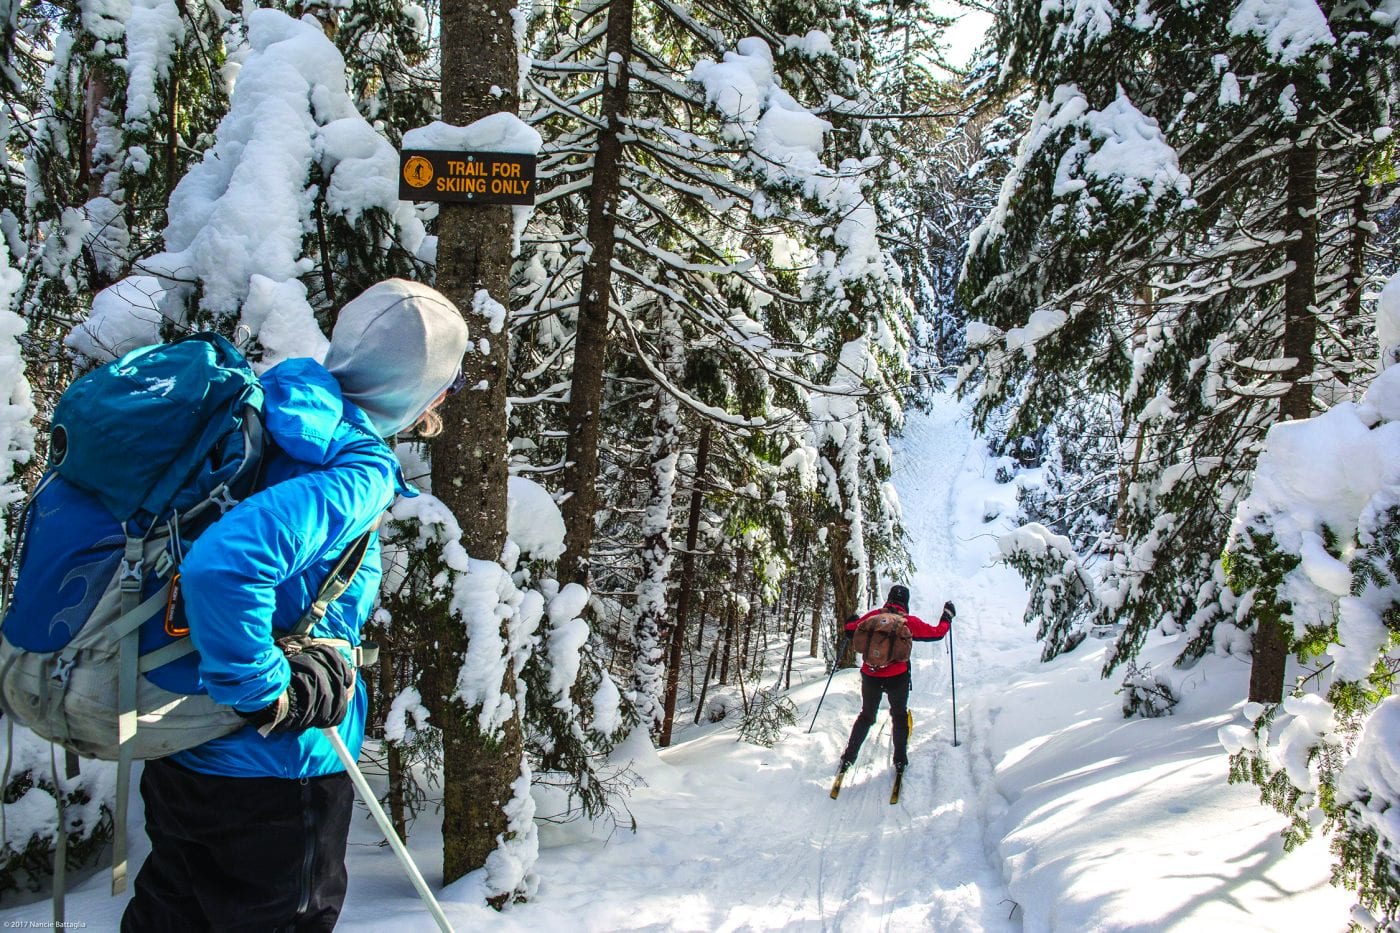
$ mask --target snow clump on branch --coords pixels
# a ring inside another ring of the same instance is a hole
[[[315,261],[304,254],[305,231],[313,227],[318,188],[310,183],[313,168],[325,176],[325,208],[353,222],[366,211],[381,210],[393,220],[401,246],[414,253],[424,244],[425,230],[411,203],[397,199],[398,156],[393,146],[359,114],[348,92],[344,59],[319,28],[272,9],[254,9],[247,14],[247,46],[233,50],[231,58],[242,58],[226,115],[218,126],[215,143],[178,183],[170,198],[164,251],[139,263],[140,274],[99,293],[90,318],[72,332],[67,343],[89,359],[108,360],[137,347],[159,342],[162,318],[184,325],[198,284],[201,310],[221,319],[239,314],[263,345],[265,365],[296,355],[320,359],[326,351],[301,279],[315,269]]]

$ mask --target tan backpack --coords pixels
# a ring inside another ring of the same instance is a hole
[[[873,670],[879,670],[892,664],[908,661],[911,655],[913,637],[904,617],[896,612],[883,612],[860,623],[854,634],[852,642],[854,649],[861,654],[863,662]]]

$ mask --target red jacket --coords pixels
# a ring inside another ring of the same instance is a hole
[[[850,634],[865,620],[886,612],[893,612],[904,617],[914,641],[924,642],[942,640],[948,633],[951,626],[951,620],[942,619],[935,625],[928,624],[896,604],[891,603],[868,612],[860,618],[847,623],[844,629]],[[890,677],[902,675],[909,670],[908,662],[896,662],[877,671],[863,663],[861,670],[863,675],[879,677]]]

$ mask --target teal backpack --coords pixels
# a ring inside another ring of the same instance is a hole
[[[205,333],[135,351],[74,381],[54,411],[48,469],[24,508],[16,534],[13,588],[6,579],[5,615],[0,627],[0,705],[10,726],[17,722],[69,751],[69,775],[76,773],[76,755],[118,762],[113,841],[112,893],[124,891],[127,868],[125,833],[132,761],[169,755],[240,729],[246,724],[235,712],[200,693],[177,693],[153,683],[147,674],[170,665],[198,666],[178,595],[178,567],[189,544],[233,506],[259,488],[264,447],[262,386],[243,355],[221,336]],[[293,634],[305,634],[349,585],[368,547],[371,531],[348,548]],[[55,857],[55,918],[61,921],[67,830],[60,793],[58,847]],[[9,784],[8,763],[0,788]]]
[[[173,579],[183,550],[211,522],[256,488],[262,456],[262,389],[246,360],[225,338],[202,333],[173,343],[138,350],[75,381],[60,399],[53,416],[48,469],[23,510],[15,540],[16,577],[8,590],[0,640],[0,705],[11,727],[17,722],[68,750],[70,774],[76,771],[76,755],[118,761],[113,864],[113,893],[126,886],[125,824],[132,760],[164,755],[232,731],[243,725],[237,714],[202,695],[177,695],[159,689],[142,675],[193,649],[175,614]],[[61,896],[67,832],[60,793],[60,835],[55,861],[55,891]]]

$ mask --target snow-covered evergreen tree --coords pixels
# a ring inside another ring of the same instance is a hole
[[[1253,724],[1221,729],[1221,740],[1232,753],[1232,778],[1260,784],[1264,800],[1291,818],[1286,839],[1297,844],[1319,826],[1332,835],[1336,879],[1355,891],[1368,923],[1390,924],[1400,913],[1400,861],[1394,829],[1384,815],[1400,798],[1394,779],[1396,711],[1397,634],[1400,630],[1400,372],[1393,362],[1392,345],[1400,339],[1400,273],[1383,290],[1377,324],[1383,370],[1358,402],[1342,401],[1314,418],[1277,424],[1268,433],[1250,493],[1235,514],[1228,563],[1230,583],[1243,596],[1242,616],[1284,628],[1305,664],[1282,705],[1246,707]]]
[[[967,266],[969,306],[979,321],[969,332],[986,379],[979,385],[979,419],[1009,404],[1012,434],[1029,436],[1067,410],[1097,407],[1110,415],[1101,425],[1117,437],[1118,492],[1106,532],[1070,560],[1027,557],[1024,569],[1060,593],[1088,586],[1056,626],[1046,654],[1060,650],[1059,635],[1090,621],[1127,623],[1110,666],[1130,658],[1152,626],[1186,627],[1193,636],[1187,657],[1212,646],[1249,650],[1234,634],[1217,630],[1234,606],[1219,565],[1230,509],[1247,487],[1257,445],[1271,422],[1305,416],[1350,380],[1356,355],[1330,339],[1359,308],[1368,220],[1394,193],[1363,183],[1386,102],[1394,92],[1393,59],[1379,55],[1391,28],[1378,21],[1356,22],[1350,6],[1302,4],[1298,17],[1283,17],[1243,4],[1120,10],[1090,5],[1013,5],[1000,37],[1004,81],[1033,80],[1042,100],[997,206],[974,237]]]
[[[567,384],[574,412],[563,426],[520,404],[515,421],[552,440],[531,455],[535,464],[574,463],[561,478],[580,517],[570,525],[591,534],[592,573],[600,591],[638,593],[632,606],[601,609],[633,619],[636,686],[655,683],[656,646],[671,641],[667,627],[652,635],[653,593],[665,590],[655,547],[639,539],[637,517],[656,514],[649,476],[656,459],[628,437],[661,439],[661,421],[641,422],[631,401],[654,395],[656,405],[679,404],[681,463],[695,446],[699,422],[711,421],[719,430],[709,483],[748,503],[778,484],[773,468],[788,463],[787,493],[807,496],[815,485],[813,437],[806,429],[810,393],[872,395],[877,427],[861,424],[857,433],[876,430],[872,449],[860,434],[846,470],[857,505],[880,516],[856,542],[848,569],[872,565],[863,556],[899,534],[884,518],[890,498],[881,484],[877,454],[899,404],[889,401],[908,376],[872,374],[869,386],[836,370],[843,344],[832,322],[846,315],[901,367],[907,311],[896,268],[883,259],[879,217],[863,194],[881,160],[829,168],[822,162],[832,126],[785,91],[787,75],[826,111],[856,114],[856,60],[841,57],[825,32],[745,38],[731,49],[734,24],[705,12],[635,4],[631,31],[617,35],[619,8],[579,8],[563,32],[560,9],[540,10],[534,25],[540,46],[530,80],[538,105],[534,119],[546,134],[544,169],[555,186],[525,240],[520,322],[525,339],[512,365],[527,379],[521,402],[549,404]],[[580,410],[610,426],[600,434],[596,508],[574,503],[586,437]],[[607,94],[600,40],[626,44],[629,96],[625,107]],[[871,306],[867,323],[841,289],[877,268],[887,289]],[[595,210],[603,167],[618,174],[615,206],[603,224]],[[597,287],[598,235],[612,238],[607,287]],[[787,546],[786,521],[780,511],[763,519],[778,550]],[[589,369],[601,365],[601,387],[580,384],[579,354],[587,347]],[[679,366],[667,361],[670,329],[683,336]],[[602,332],[593,305],[605,291],[611,301]],[[863,146],[858,127],[843,135],[838,149]],[[614,123],[626,126],[617,150],[607,140]],[[676,66],[688,53],[700,63],[690,72]],[[575,193],[590,178],[589,203]],[[584,392],[600,392],[599,401],[583,403]],[[841,21],[838,28],[855,34],[857,24]],[[830,94],[836,80],[847,94]]]
[[[213,113],[221,101],[227,108],[198,140],[208,151],[185,170],[186,148],[155,212],[164,231],[138,212],[147,226],[111,271],[120,278],[93,296],[91,311],[66,339],[81,359],[96,360],[210,324],[240,339],[261,367],[290,356],[322,356],[333,310],[363,284],[394,274],[431,275],[434,244],[417,209],[397,199],[397,155],[391,141],[409,127],[389,124],[387,114],[419,119],[426,99],[387,63],[422,62],[403,50],[426,39],[427,25],[413,6],[394,7],[379,22],[369,9],[352,4],[296,20],[272,8],[220,19],[219,48],[228,50],[227,88],[205,101]],[[531,756],[592,813],[607,809],[609,790],[595,771],[600,754],[619,738],[618,691],[577,636],[580,625],[573,590],[564,599],[547,573],[559,550],[542,544],[536,502],[508,569],[499,569],[500,605],[511,607],[508,651],[519,689],[505,704],[522,712]],[[414,614],[401,610],[447,586],[402,570],[373,625],[389,635],[391,665],[373,686],[390,734],[433,759],[435,724],[423,717],[412,730],[404,725],[409,696],[423,697],[418,677],[440,660],[423,656]],[[22,307],[38,308],[36,296],[62,294],[77,309],[100,279],[67,271],[95,261],[91,225],[76,208],[62,207],[76,244],[65,248],[44,224],[49,209],[31,174],[28,204],[43,207],[5,222],[8,242],[35,241],[24,255],[26,279],[17,285]],[[533,835],[528,812],[530,769],[520,767],[513,837],[493,863],[489,894],[529,893]],[[48,166],[55,139],[77,151],[115,151],[112,139],[70,139],[70,124],[55,118],[26,129],[25,149],[33,166]],[[149,93],[160,99],[121,126],[150,125],[172,109],[181,84],[151,64]],[[441,528],[429,536],[407,520],[392,533],[410,542],[413,561],[442,560],[452,536]],[[51,69],[46,94],[68,93],[87,67],[66,55]],[[385,55],[371,58],[377,77],[349,68],[328,33],[355,49],[376,48]],[[474,651],[484,658],[503,636],[478,634]],[[52,371],[31,343],[24,360],[47,375]],[[390,781],[403,791],[403,748],[391,750],[401,767]],[[121,185],[127,167],[108,170],[103,185]],[[18,421],[4,432],[18,444],[27,435]],[[49,316],[50,334],[65,334],[65,320]],[[468,694],[496,722],[489,698]],[[410,95],[415,106],[391,100],[395,91]],[[379,112],[372,126],[356,105]],[[38,344],[63,364],[70,356]],[[136,70],[139,62],[116,57],[116,64]],[[56,97],[36,97],[45,106],[60,107]],[[142,31],[129,27],[124,34],[133,42]],[[13,395],[16,413],[26,399]]]
[[[424,228],[411,206],[397,200],[397,154],[355,109],[346,87],[344,61],[317,27],[271,10],[252,12],[228,114],[219,122],[210,151],[180,181],[171,193],[162,251],[139,258],[138,271],[95,297],[91,316],[74,331],[69,343],[84,356],[103,360],[189,327],[216,322],[230,333],[238,323],[249,328],[266,363],[290,356],[321,356],[326,346],[307,283],[323,283],[336,273],[334,247],[317,239],[317,217],[333,216],[364,227],[354,231],[359,239],[378,242],[368,219],[376,213],[390,217],[415,248],[423,242]],[[359,274],[378,278],[372,266]]]

